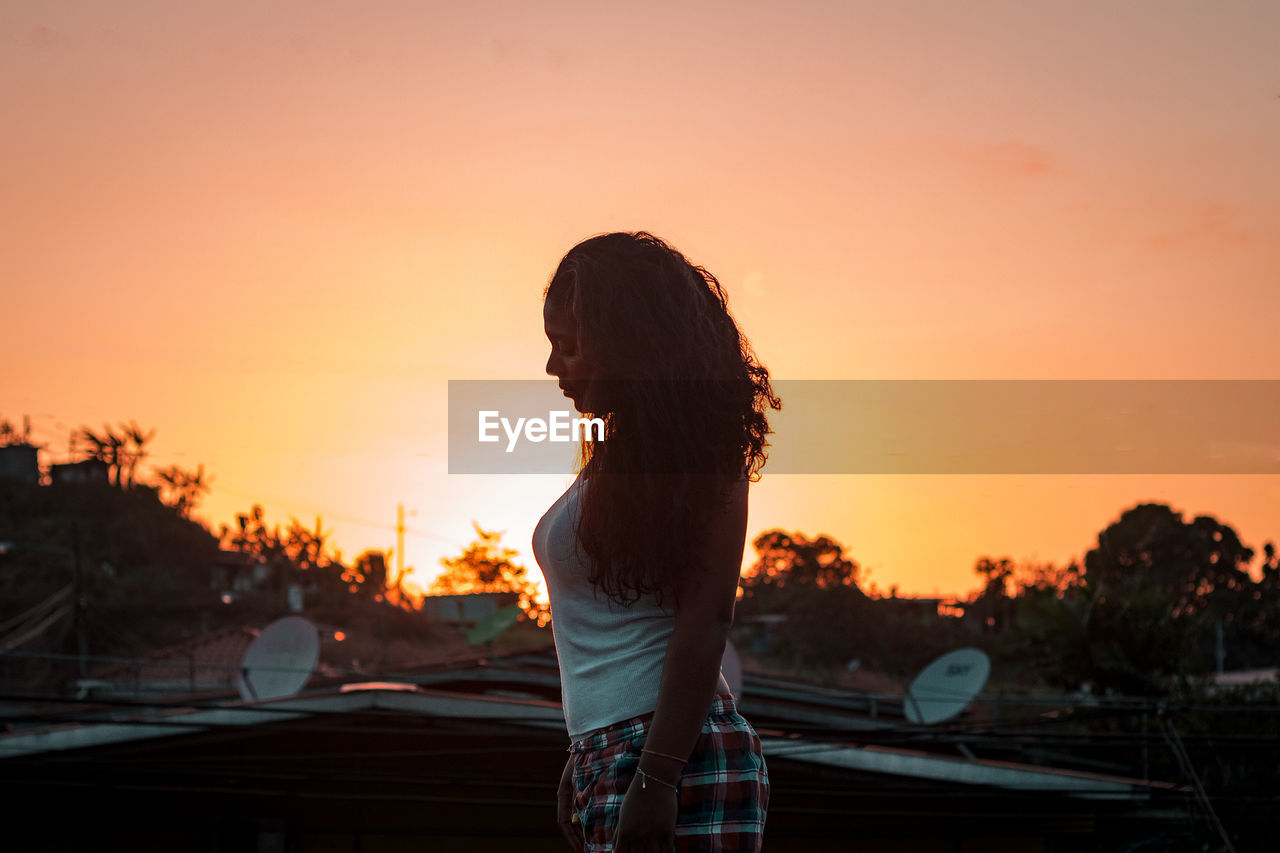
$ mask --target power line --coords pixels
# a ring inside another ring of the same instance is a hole
[[[396,532],[397,526],[393,523],[374,521],[344,514],[330,513],[300,501],[269,496],[255,495],[229,489],[222,484],[212,485],[217,476],[212,474],[213,478],[210,483],[210,491],[217,491],[225,495],[239,498],[279,509],[293,508],[297,511],[304,511],[317,514],[322,518],[327,518],[383,531]],[[410,535],[442,542],[457,547],[458,539],[431,532],[405,526],[404,531]],[[31,423],[32,432],[40,432],[53,439],[69,442],[69,435],[57,434],[40,424]],[[72,432],[80,431],[81,427],[76,427]],[[69,448],[63,452],[70,453]]]
[[[265,497],[251,495],[217,486],[217,490],[226,495],[237,497],[265,506],[271,506],[277,509],[289,507],[314,513],[322,519],[335,519],[362,526],[393,532],[397,529],[395,523],[379,522],[343,514],[329,513],[303,503],[269,496]],[[444,542],[456,547],[458,540],[429,532],[406,527],[405,532],[418,536]]]

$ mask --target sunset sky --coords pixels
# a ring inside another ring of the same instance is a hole
[[[4,287],[0,313],[0,416],[30,416],[46,462],[65,461],[69,431],[132,419],[155,431],[152,464],[204,465],[215,485],[197,514],[214,526],[261,502],[270,521],[323,519],[345,557],[393,546],[397,503],[409,511],[406,557],[421,584],[474,537],[470,522],[501,531],[536,573],[529,541],[536,520],[573,478],[448,476],[445,390],[448,379],[539,379],[547,358],[540,294],[562,253],[600,231],[650,229],[720,276],[737,320],[775,377],[793,379],[1280,379],[1280,4],[1265,2],[775,2],[614,4],[597,2],[22,2],[0,0],[0,242]],[[881,589],[961,595],[978,585],[972,566],[981,555],[1060,562],[1082,554],[1124,509],[1147,499],[1220,518],[1256,548],[1280,537],[1280,476],[768,476],[752,492],[749,536],[774,527],[836,537]]]

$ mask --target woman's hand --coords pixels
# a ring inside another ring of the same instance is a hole
[[[647,785],[642,785],[642,778],[638,773],[630,783],[622,802],[613,842],[614,853],[668,853],[674,849],[674,831],[678,814],[678,801],[676,791],[651,779]]]
[[[557,794],[557,805],[556,812],[558,825],[574,853],[583,853],[585,846],[585,839],[581,825],[574,820],[576,813],[574,809],[574,796],[572,783],[573,759],[571,755],[562,773]]]

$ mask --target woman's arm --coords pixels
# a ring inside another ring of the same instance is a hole
[[[698,738],[717,687],[725,646],[732,624],[745,541],[747,518],[747,480],[736,482],[729,501],[712,520],[702,540],[698,562],[703,580],[699,585],[690,578],[681,586],[675,626],[666,652],[658,702],[646,745],[649,749],[683,757],[689,756]],[[679,775],[674,763],[645,753],[640,766],[647,772],[669,782]]]
[[[646,749],[685,759],[695,747],[718,684],[722,658],[732,623],[746,534],[748,481],[742,478],[733,485],[728,502],[718,508],[699,544],[695,562],[700,578],[686,578],[680,583],[675,625],[665,656],[658,700],[645,745]],[[633,782],[624,798],[616,840],[645,851],[655,843],[669,850],[677,812],[674,792],[661,782],[675,784],[682,766],[678,761],[643,752],[638,767],[654,781],[644,786]]]

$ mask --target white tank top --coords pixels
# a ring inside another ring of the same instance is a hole
[[[581,475],[541,518],[533,534],[532,549],[546,581],[562,687],[562,704],[571,740],[577,741],[592,731],[655,710],[668,641],[676,623],[672,607],[658,607],[654,595],[643,596],[626,608],[594,590],[588,580],[589,558],[575,534],[585,482]],[[729,693],[722,675],[717,692]]]

